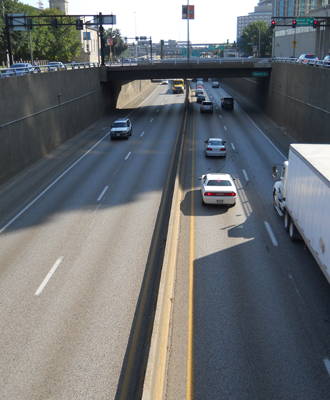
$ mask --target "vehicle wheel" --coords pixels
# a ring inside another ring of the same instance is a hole
[[[289,215],[287,211],[285,211],[284,214],[284,227],[287,232],[289,229],[290,224],[291,220]]]
[[[295,223],[291,220],[290,219],[289,230],[289,236],[292,241],[296,241],[300,239],[300,235],[294,224]]]

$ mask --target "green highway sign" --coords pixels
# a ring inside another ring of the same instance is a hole
[[[296,18],[297,24],[297,26],[312,26],[313,24],[313,20],[314,20],[313,18],[303,17],[301,18]]]
[[[269,72],[265,71],[252,71],[252,76],[255,77],[265,77],[269,76]]]

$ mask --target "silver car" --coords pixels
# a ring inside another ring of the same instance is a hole
[[[226,155],[226,141],[220,138],[210,138],[204,142],[206,143],[205,150],[205,154],[206,156],[210,156],[225,157]]]
[[[200,108],[200,112],[203,113],[213,113],[213,102],[211,101],[202,101]]]
[[[111,126],[110,135],[110,139],[112,140],[116,138],[123,138],[128,139],[128,137],[132,135],[132,126],[131,121],[127,118],[122,118],[114,121]]]

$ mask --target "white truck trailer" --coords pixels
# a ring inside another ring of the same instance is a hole
[[[314,257],[330,284],[330,144],[290,144],[288,160],[284,162],[280,169],[277,167],[273,167],[273,176],[279,179],[273,185],[273,198],[274,206],[278,214],[284,218],[284,226],[289,235],[292,240],[302,239],[305,243]]]

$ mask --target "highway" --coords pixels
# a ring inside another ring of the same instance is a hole
[[[20,400],[51,399],[119,399],[118,389],[146,267],[162,197],[169,176],[172,157],[182,122],[184,95],[169,94],[167,86],[155,85],[155,90],[144,101],[117,114],[130,116],[133,124],[133,136],[126,141],[109,141],[109,127],[113,116],[102,119],[0,188],[0,313],[1,323],[0,398]],[[184,194],[180,207],[181,212],[166,393],[167,400],[228,400],[327,400],[330,392],[330,298],[329,285],[311,256],[301,243],[290,242],[272,206],[272,165],[284,161],[287,149],[276,147],[236,102],[234,112],[221,110],[219,105],[224,89],[212,89],[210,83],[205,83],[206,92],[216,105],[215,113],[208,115],[201,114],[193,96],[183,152],[183,165],[180,184]],[[238,205],[229,209],[202,205],[199,191],[200,177],[204,172],[230,172],[236,179],[239,195]],[[204,156],[204,140],[211,136],[227,139],[228,156],[224,159],[209,159]]]
[[[236,103],[234,112],[219,109],[220,97],[225,93],[223,89],[212,89],[210,83],[205,84],[209,98],[218,105],[213,115],[200,114],[198,104],[194,103],[184,154],[185,161],[182,174],[183,201],[180,206],[181,220],[171,333],[169,354],[170,358],[166,386],[167,399],[186,399],[205,400],[224,399],[247,400],[328,399],[330,391],[330,296],[328,283],[310,254],[301,243],[292,243],[285,232],[281,220],[273,211],[271,165],[284,161],[287,149],[278,149]],[[200,193],[200,176],[207,172],[229,172],[235,177],[240,199],[235,207],[229,209],[202,205]],[[204,140],[209,137],[220,137],[226,139],[228,152],[226,159],[206,158],[204,154]]]
[[[1,249],[0,286],[1,324],[0,399],[111,399],[115,397],[148,258],[150,246],[161,199],[183,114],[183,95],[175,96],[167,94],[167,87],[157,85],[155,91],[140,104],[130,109],[122,110],[120,115],[127,115],[132,119],[133,135],[126,141],[109,141],[109,133],[112,116],[100,121],[12,180],[1,188],[0,245]]]

